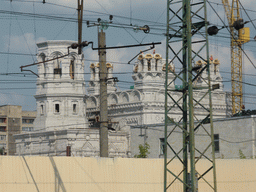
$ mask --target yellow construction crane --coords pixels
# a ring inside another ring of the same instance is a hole
[[[242,74],[242,45],[250,40],[250,32],[249,28],[245,28],[244,25],[245,24],[242,18],[240,18],[239,4],[239,0],[232,0],[232,2],[230,5],[229,0],[222,0],[229,24],[229,26],[231,34],[231,74],[232,96],[232,114],[238,113],[240,111],[244,108],[243,103],[243,92],[242,79],[243,81]]]

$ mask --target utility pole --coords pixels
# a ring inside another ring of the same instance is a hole
[[[104,33],[102,28],[99,32],[99,26],[98,28],[98,44],[99,52],[98,50],[99,57],[99,61],[100,65],[99,72],[100,78],[99,76],[100,82],[100,131],[99,129],[100,137],[100,157],[108,157],[108,118],[107,99],[107,76],[106,57],[106,49],[100,49],[106,47],[105,32]]]
[[[107,95],[107,81],[110,79],[118,80],[116,79],[118,78],[108,78],[107,72],[106,59],[106,49],[116,49],[132,47],[145,46],[152,45],[152,47],[146,51],[153,49],[156,44],[161,44],[161,42],[146,44],[129,45],[125,46],[106,47],[105,32],[104,34],[103,29],[107,29],[109,23],[112,23],[113,16],[111,14],[109,17],[110,22],[101,22],[101,18],[98,18],[97,23],[92,23],[91,26],[89,21],[87,21],[87,27],[98,26],[98,48],[94,48],[93,46],[93,42],[87,42],[85,43],[83,42],[80,44],[88,46],[90,44],[92,44],[92,49],[94,50],[98,50],[100,68],[99,68],[100,90],[100,128],[99,132],[100,138],[100,157],[108,157],[108,116]],[[146,33],[147,33],[151,30],[149,28],[146,24],[144,27],[140,27],[136,30],[142,30]]]
[[[78,0],[78,10],[77,8],[78,12],[78,46],[79,44],[78,49],[78,54],[80,55],[82,52],[81,41],[82,43],[82,28],[83,12],[83,0]]]
[[[108,119],[107,98],[107,77],[106,56],[106,50],[104,49],[99,49],[98,54],[99,54],[100,72],[99,71],[100,79],[100,128],[99,132],[100,138],[100,157],[108,157]],[[78,0],[78,54],[80,55],[82,52],[82,31],[83,11],[83,0]],[[100,32],[98,26],[98,48],[104,48],[106,47],[105,34],[102,28]]]

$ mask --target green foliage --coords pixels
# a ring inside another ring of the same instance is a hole
[[[4,148],[0,148],[0,155],[3,155],[4,153]]]
[[[150,145],[147,143],[145,143],[145,145],[140,144],[139,147],[139,155],[136,155],[133,157],[138,158],[147,158],[148,156],[149,153],[150,155],[149,148],[150,150]]]
[[[239,155],[240,159],[246,159],[246,157],[243,153],[241,149],[239,149]]]

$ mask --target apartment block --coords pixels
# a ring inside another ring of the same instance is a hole
[[[15,140],[13,136],[13,135],[23,133],[21,132],[33,131],[33,123],[36,116],[36,112],[34,111],[22,111],[22,107],[20,106],[8,105],[2,105],[4,106],[0,106],[0,149],[3,149],[1,154],[10,155],[14,155],[16,151]]]

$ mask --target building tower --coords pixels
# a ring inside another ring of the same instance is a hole
[[[210,76],[211,84],[213,85],[215,84],[219,84],[219,88],[218,89],[219,91],[223,91],[223,88],[222,77],[219,70],[220,62],[218,59],[213,59],[211,55],[211,57],[209,61],[210,67],[209,65],[210,72]],[[194,83],[195,85],[200,86],[206,86],[208,83],[208,75],[207,71],[203,71],[202,73],[197,79]],[[201,72],[201,70],[205,67],[207,63],[206,62],[202,60],[198,60],[195,65],[195,67],[198,67],[197,73]]]
[[[87,128],[87,122],[85,114],[85,110],[86,110],[84,101],[85,91],[84,70],[83,55],[78,55],[76,50],[72,50],[69,55],[67,55],[69,46],[76,42],[70,41],[47,41],[42,43],[38,43],[38,61],[41,62],[38,66],[37,90],[35,95],[37,106],[37,116],[34,123],[35,131],[40,130],[58,130],[72,128]],[[47,62],[43,62],[45,61],[53,59],[59,57],[61,58]]]
[[[91,77],[89,83],[88,94],[91,95],[99,95],[100,91],[100,83],[99,78],[100,80],[99,73],[99,63],[91,63],[90,67]],[[113,78],[113,65],[109,63],[106,64],[107,68],[107,92],[110,93],[115,92],[116,90],[116,83]]]
[[[138,56],[138,60],[135,65],[134,68],[132,77],[134,81],[134,88],[139,89],[143,89],[143,91],[152,91],[161,87],[164,87],[165,71],[165,60],[163,60],[160,54],[145,54],[147,55],[142,54]],[[174,67],[173,65],[169,65],[169,69],[170,71],[174,71]],[[170,74],[169,79],[169,83],[174,78]],[[171,86],[174,86],[174,83],[172,81]]]

